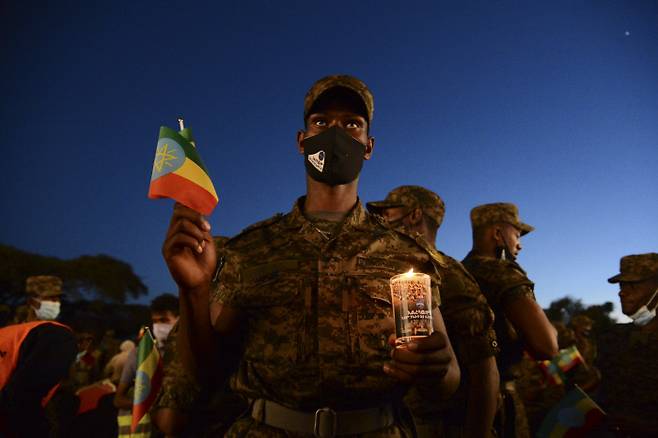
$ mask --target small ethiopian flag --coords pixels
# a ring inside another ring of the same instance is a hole
[[[137,353],[137,370],[135,380],[132,416],[131,431],[134,432],[143,416],[148,412],[156,397],[162,383],[163,373],[163,367],[161,357],[154,340],[149,329],[145,328],[144,333],[139,343]]]
[[[574,389],[567,394],[547,415],[543,421],[537,433],[537,438],[566,438],[585,437],[590,430],[601,422],[605,416],[603,410],[579,387],[575,385]]]
[[[544,372],[551,383],[558,384],[563,384],[566,379],[566,373],[578,364],[585,363],[580,353],[575,345],[561,350],[558,353],[551,361],[542,361],[539,365]]]
[[[158,198],[171,198],[192,209],[204,215],[209,215],[218,203],[218,197],[212,182],[196,148],[191,132],[187,127],[179,132],[163,126],[160,130],[150,183],[148,197],[153,199]]]

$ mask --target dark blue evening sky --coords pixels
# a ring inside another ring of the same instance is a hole
[[[590,304],[616,299],[616,288],[604,281],[618,271],[619,256],[658,250],[658,4],[654,1],[593,1],[523,2],[485,1],[481,2],[395,1],[327,2],[254,1],[193,3],[189,2],[19,2],[2,6],[0,33],[2,46],[0,118],[4,217],[0,241],[30,251],[64,258],[103,253],[128,261],[150,289],[150,297],[175,288],[159,252],[173,202],[145,198],[160,124],[174,127],[180,113],[193,131],[222,201],[210,218],[214,232],[231,236],[253,222],[290,209],[295,198],[304,192],[304,168],[293,139],[302,125],[302,99],[309,85],[325,74],[348,73],[363,78],[375,95],[375,116],[371,131],[376,139],[375,155],[364,167],[359,188],[362,200],[382,199],[390,189],[402,184],[421,184],[441,194],[448,207],[437,241],[439,249],[461,260],[471,247],[469,209],[482,202],[509,201],[519,204],[522,219],[538,228],[524,239],[520,261],[534,281],[541,305],[568,293]]]

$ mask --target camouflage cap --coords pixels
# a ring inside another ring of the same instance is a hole
[[[625,256],[620,259],[620,273],[608,279],[608,283],[629,282],[643,281],[658,275],[658,253],[645,253],[647,254],[629,255]]]
[[[362,81],[355,77],[347,75],[331,75],[320,79],[314,83],[307,93],[304,100],[304,120],[306,120],[312,107],[315,102],[323,93],[332,88],[337,87],[343,87],[353,91],[361,98],[367,112],[368,123],[372,122],[374,110],[374,99],[372,93]]]
[[[409,185],[404,185],[396,188],[389,192],[385,200],[372,202],[367,203],[367,207],[370,212],[380,214],[383,209],[397,207],[405,207],[409,209],[419,208],[439,226],[440,226],[443,220],[445,212],[445,203],[437,194],[421,186]]]
[[[26,287],[25,289],[27,294],[34,295],[41,298],[61,296],[63,294],[62,289],[62,281],[59,277],[46,275],[42,275],[38,276],[31,276],[26,279]]]
[[[486,225],[501,223],[507,223],[512,225],[519,229],[522,236],[534,230],[534,227],[520,221],[517,206],[511,203],[491,203],[478,206],[472,209],[470,215],[473,230]]]

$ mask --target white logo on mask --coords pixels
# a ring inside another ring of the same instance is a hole
[[[325,152],[321,150],[321,151],[318,152],[314,154],[308,156],[308,159],[311,164],[320,172],[322,172],[324,167],[325,157]]]

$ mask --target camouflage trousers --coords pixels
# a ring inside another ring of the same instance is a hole
[[[530,432],[524,405],[522,400],[516,389],[514,381],[502,382],[501,388],[502,398],[502,404],[496,416],[494,427],[498,437],[507,438],[530,438]]]

